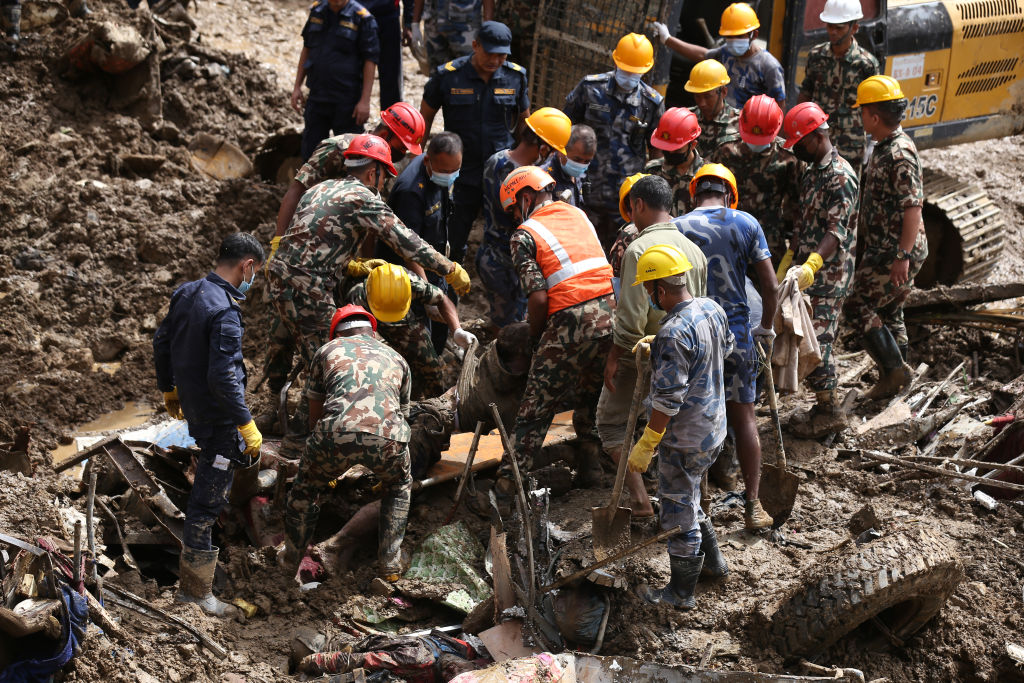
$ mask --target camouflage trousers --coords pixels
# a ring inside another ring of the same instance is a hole
[[[396,573],[400,566],[400,548],[404,538],[411,498],[412,477],[408,444],[391,440],[377,435],[347,431],[344,421],[327,419],[320,421],[308,438],[299,463],[298,473],[287,498],[288,518],[286,522],[286,533],[291,544],[302,552],[312,539],[319,513],[318,497],[329,488],[329,483],[357,464],[371,470],[384,487],[385,492],[381,504],[378,557],[386,573]]]
[[[294,346],[298,350],[307,369],[311,366],[313,357],[318,349],[329,341],[330,322],[336,309],[325,301],[313,302],[304,298],[296,299],[293,292],[291,296],[274,298],[274,308],[287,334],[291,336]],[[286,433],[286,438],[282,445],[282,452],[285,457],[294,457],[298,447],[295,437],[302,438],[306,433],[309,417],[307,397],[303,386],[303,392],[292,424],[301,425],[302,431],[296,434]]]
[[[455,24],[447,22],[441,22],[431,15],[425,13],[423,24],[423,36],[431,70],[461,56],[472,53],[472,44],[479,26],[475,27],[469,24]]]
[[[847,294],[841,289],[839,295],[827,297],[821,296],[810,296],[812,311],[814,331],[822,353],[822,361],[806,378],[807,385],[815,392],[819,392],[835,390],[838,382],[832,348],[837,335],[839,314]]]
[[[658,481],[661,504],[659,521],[662,531],[680,526],[683,532],[670,537],[667,542],[669,555],[685,557],[697,555],[702,540],[699,523],[707,518],[701,506],[701,482],[704,475],[716,460],[721,449],[720,445],[708,451],[687,451],[659,448],[658,467]]]
[[[596,428],[596,410],[602,387],[605,359],[612,343],[610,334],[569,344],[559,341],[559,331],[550,325],[545,330],[534,354],[515,424],[512,438],[517,463],[522,473],[531,469],[534,456],[539,452],[556,413],[562,407],[573,407],[573,424],[577,437],[582,441],[600,442]],[[511,477],[511,467],[506,454],[499,469],[499,477]]]
[[[430,331],[423,321],[417,319],[412,322],[399,324],[378,324],[378,331],[387,343],[405,358],[412,374],[412,399],[418,399],[435,397],[443,393],[441,361],[433,343]]]
[[[276,396],[286,382],[292,369],[296,345],[294,338],[276,310],[272,310],[269,337],[269,345],[266,356],[264,371],[270,391]]]
[[[526,298],[522,291],[513,263],[509,248],[486,241],[478,249],[476,255],[476,266],[490,309],[490,319],[492,324],[500,328],[525,319],[526,313]]]
[[[899,346],[908,346],[908,337],[903,312],[903,304],[913,288],[914,279],[928,255],[926,242],[922,249],[917,244],[911,254],[908,281],[900,286],[894,285],[889,278],[892,261],[891,252],[884,255],[874,250],[866,250],[858,262],[851,291],[844,304],[844,315],[858,333],[866,333],[883,325],[889,328]]]

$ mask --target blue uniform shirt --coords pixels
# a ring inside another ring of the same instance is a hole
[[[583,182],[586,175],[579,177],[570,176],[563,170],[559,156],[553,152],[539,167],[545,170],[555,181],[556,185],[554,193],[555,199],[568,203],[579,208],[583,209]]]
[[[203,279],[184,284],[173,293],[168,313],[155,334],[153,345],[158,387],[166,393],[177,387],[180,403],[192,437],[198,439],[210,437],[218,427],[244,425],[253,420],[245,402],[246,375],[242,355],[242,339],[243,327],[239,303],[246,298],[234,287],[212,271]]]
[[[775,57],[766,50],[759,50],[749,57],[742,58],[732,55],[725,46],[709,49],[704,59],[715,59],[724,65],[730,78],[728,89],[727,100],[731,106],[741,110],[748,99],[759,94],[766,94],[775,100],[784,101],[786,96],[784,73],[781,65]]]
[[[458,134],[463,142],[463,164],[457,182],[462,186],[481,187],[484,164],[491,155],[514,144],[514,135],[520,116],[529,109],[529,102],[526,69],[508,60],[485,83],[471,63],[472,55],[466,55],[438,67],[425,86],[423,100],[430,108],[443,110],[445,130]]]
[[[449,255],[448,233],[449,221],[453,208],[453,187],[443,188],[431,181],[424,165],[425,154],[421,154],[411,161],[395,180],[390,192],[388,204],[403,223],[437,251],[445,256]],[[385,244],[378,240],[375,256],[396,263],[405,261]],[[427,271],[428,280],[433,284],[444,283],[443,277]]]
[[[483,175],[483,213],[485,221],[483,241],[488,244],[495,245],[510,253],[510,236],[517,226],[514,222],[512,214],[504,211],[501,206],[500,191],[506,177],[519,166],[510,156],[510,150],[506,149],[493,154],[485,163]]]
[[[752,342],[750,336],[750,312],[746,291],[746,273],[751,264],[770,259],[770,254],[762,229],[756,219],[747,212],[726,208],[704,207],[695,209],[691,212],[674,220],[677,229],[699,247],[707,259],[707,295],[726,311],[730,328],[740,346],[749,347]]]
[[[380,50],[377,23],[371,13],[355,0],[351,0],[337,13],[331,11],[326,0],[316,0],[302,31],[304,47],[308,49],[308,58],[304,65],[310,101],[316,102],[357,103],[361,95],[363,66],[366,61],[379,62]]]

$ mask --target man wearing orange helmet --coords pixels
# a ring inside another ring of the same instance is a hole
[[[786,228],[792,226],[792,216],[797,210],[801,164],[791,152],[783,148],[783,141],[777,136],[782,126],[783,112],[776,102],[766,95],[758,95],[748,100],[740,114],[739,123],[740,140],[730,141],[718,148],[708,161],[722,164],[735,174],[739,197],[737,208],[754,216],[763,230],[774,263],[777,267],[787,247],[786,240],[791,231]]]
[[[675,107],[667,110],[660,120],[656,129],[652,134],[650,142],[653,147],[662,150],[662,158],[649,161],[644,170],[648,173],[660,175],[668,182],[673,191],[673,203],[669,213],[674,216],[680,216],[692,210],[689,188],[690,181],[704,162],[697,150],[697,140],[701,133],[701,129],[695,114],[687,108]]]
[[[583,469],[591,469],[599,454],[599,442],[595,427],[596,404],[600,393],[603,362],[611,341],[614,302],[611,283],[612,273],[592,224],[580,209],[551,198],[555,180],[534,165],[513,170],[502,186],[501,204],[514,215],[519,226],[511,237],[512,260],[528,301],[528,320],[534,353],[525,390],[513,430],[514,455],[521,470],[528,471],[559,406],[568,400],[574,409],[573,422],[577,436],[585,446]],[[506,453],[495,488],[500,495],[514,493],[510,462]]]
[[[728,103],[727,97],[729,77],[724,66],[716,60],[710,59],[698,63],[694,66],[683,89],[693,94],[696,106],[692,110],[696,115],[701,130],[697,142],[697,151],[701,157],[708,158],[720,147],[728,142],[739,139],[738,128],[739,112]]]
[[[622,179],[640,171],[646,162],[650,135],[664,111],[663,97],[640,79],[654,66],[654,48],[644,35],[631,33],[620,39],[612,56],[615,66],[613,71],[586,76],[566,98],[565,111],[574,124],[585,123],[593,128],[597,137],[597,153],[587,172],[591,186],[585,208],[606,250],[610,248],[619,226],[617,192]]]
[[[725,46],[710,49],[674,38],[665,24],[653,22],[662,44],[693,62],[709,59],[714,59],[724,64],[732,82],[729,91],[729,103],[737,109],[741,108],[751,96],[767,94],[784,107],[786,99],[784,73],[781,65],[775,57],[756,44],[760,22],[754,9],[748,3],[733,3],[726,8],[722,14],[719,33],[725,40]]]

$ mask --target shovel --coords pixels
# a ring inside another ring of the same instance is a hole
[[[774,519],[773,527],[778,528],[789,519],[795,502],[799,484],[799,476],[787,470],[786,458],[782,436],[781,422],[779,416],[771,362],[764,349],[758,344],[758,353],[765,368],[770,411],[776,430],[777,446],[776,465],[762,464],[760,490],[759,496],[764,508]]]
[[[632,447],[633,437],[638,416],[639,406],[644,394],[646,373],[642,361],[643,352],[638,349],[636,356],[637,379],[633,394],[632,404],[628,416],[623,446],[618,462],[617,471],[610,501],[606,507],[592,507],[592,536],[594,555],[597,560],[602,560],[616,550],[628,544],[630,539],[631,508],[619,506],[626,472],[629,453]]]

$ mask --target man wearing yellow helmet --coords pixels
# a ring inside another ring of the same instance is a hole
[[[703,158],[708,158],[714,155],[720,147],[732,141],[739,140],[739,111],[730,105],[727,99],[728,85],[731,81],[724,66],[716,60],[708,59],[696,64],[691,71],[690,76],[684,86],[685,90],[693,94],[695,105],[692,110],[696,115],[700,130],[697,140],[697,153]]]
[[[664,111],[663,97],[640,79],[654,66],[654,48],[644,35],[630,33],[620,39],[612,57],[616,68],[612,71],[586,76],[567,97],[564,110],[574,124],[585,123],[594,129],[597,137],[597,153],[587,170],[591,185],[585,208],[605,250],[610,248],[620,224],[617,191],[622,179],[640,171],[646,162],[650,136]]]

